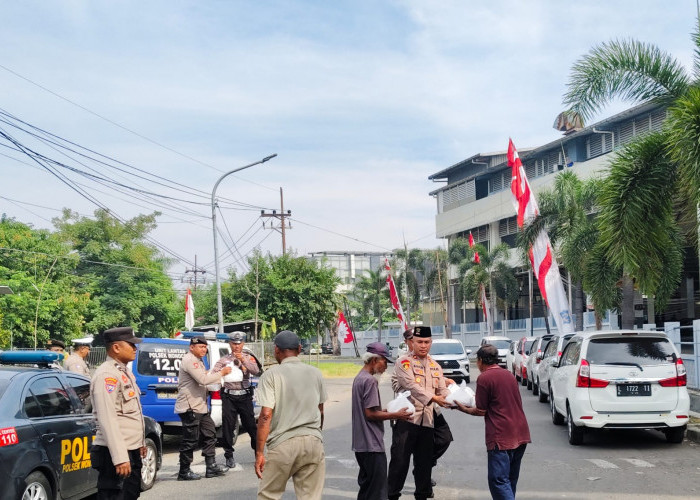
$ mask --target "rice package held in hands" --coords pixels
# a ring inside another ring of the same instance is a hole
[[[405,391],[398,394],[396,398],[390,401],[387,405],[387,411],[392,413],[400,411],[402,409],[406,408],[409,413],[411,414],[415,413],[415,406],[411,403],[409,399],[410,395],[410,391]]]
[[[475,407],[475,392],[463,381],[461,385],[451,384],[448,388],[449,393],[445,399],[447,403],[452,404],[457,402],[468,407]]]

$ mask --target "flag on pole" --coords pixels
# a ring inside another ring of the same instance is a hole
[[[493,328],[492,319],[489,313],[489,305],[487,297],[486,298],[485,288],[482,283],[480,286],[481,303],[485,321],[487,324],[489,333],[492,334],[493,332]],[[474,241],[471,231],[469,237],[469,246],[471,249],[474,245]],[[481,262],[477,251],[474,255],[474,262],[478,264]]]
[[[395,311],[398,319],[401,325],[402,331],[408,330],[408,324],[405,318],[394,281],[390,271],[391,269],[387,259],[385,259],[385,267],[387,271],[387,278],[386,280],[389,287],[390,299],[392,307]]]
[[[540,291],[546,303],[553,313],[560,334],[573,332],[574,328],[557,262],[552,250],[549,238],[544,228],[538,235],[530,250],[529,254],[534,273],[537,278]],[[509,140],[508,153],[508,164],[512,170],[511,188],[514,206],[517,212],[517,223],[520,228],[535,218],[539,212],[538,206],[534,195],[531,191],[524,168],[512,140]]]
[[[342,311],[340,309],[338,312],[337,330],[338,334],[338,338],[343,338],[343,343],[349,343],[353,341],[354,337],[353,333]]]
[[[191,331],[194,326],[195,321],[194,318],[194,314],[195,310],[190,289],[188,287],[187,291],[185,305],[185,327],[187,331]]]

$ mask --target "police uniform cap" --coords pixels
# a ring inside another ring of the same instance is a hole
[[[423,338],[428,338],[432,337],[431,328],[428,326],[416,326],[413,330],[413,335],[414,337]]]
[[[46,347],[48,348],[55,347],[59,347],[63,349],[65,349],[65,344],[63,341],[55,339],[51,339],[47,342]]]
[[[403,332],[403,336],[404,340],[408,340],[412,339],[414,335],[413,330],[412,328],[409,328]]]
[[[235,344],[239,344],[244,342],[246,336],[244,332],[239,331],[235,331],[228,334],[228,342],[231,343]]]
[[[104,331],[103,334],[105,344],[120,341],[124,341],[129,342],[135,344],[141,343],[142,339],[135,336],[133,327],[116,327]]]
[[[190,341],[190,345],[203,345],[207,346],[208,345],[207,340],[203,337],[192,337]]]
[[[77,347],[84,346],[91,346],[94,337],[90,336],[86,337],[72,340],[73,345]]]

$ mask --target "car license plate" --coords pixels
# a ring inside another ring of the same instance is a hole
[[[157,394],[157,399],[176,399],[177,397],[177,391],[158,391]]]
[[[651,396],[651,384],[646,383],[644,384],[617,384],[617,396],[621,397],[636,396]]]

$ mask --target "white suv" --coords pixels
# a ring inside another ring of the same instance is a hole
[[[512,369],[517,380],[524,386],[527,384],[527,369],[526,364],[531,350],[536,339],[536,337],[523,337],[518,342],[514,350],[514,356]]]
[[[498,349],[498,365],[506,369],[506,358],[509,351],[511,347],[511,339],[507,337],[503,336],[487,336],[482,338],[480,345],[490,344]]]
[[[468,357],[472,350],[465,350],[461,341],[457,339],[433,339],[430,351],[430,355],[442,368],[444,376],[456,380],[461,379],[470,384],[469,360]]]
[[[689,399],[685,367],[674,346],[663,332],[633,330],[629,331],[601,331],[575,334],[565,348],[558,364],[551,374],[549,395],[553,424],[563,424],[566,416],[569,442],[575,445],[583,443],[585,427],[613,429],[656,429],[665,433],[668,442],[679,443],[683,440],[689,417]]]

